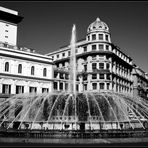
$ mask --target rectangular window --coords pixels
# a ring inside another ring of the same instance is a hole
[[[103,40],[103,34],[99,34],[99,40]]]
[[[56,72],[54,72],[54,78],[57,78],[58,73]]]
[[[70,56],[70,51],[68,51],[68,56]]]
[[[57,54],[57,58],[59,58],[59,54]]]
[[[108,62],[106,65],[106,69],[109,70],[110,66],[110,64]]]
[[[8,36],[5,36],[5,38],[8,38]]]
[[[60,79],[64,79],[64,74],[62,73],[60,73]]]
[[[79,88],[79,85],[77,83],[76,85],[76,89],[78,92]]]
[[[92,70],[96,70],[97,68],[97,63],[92,63]]]
[[[107,74],[107,80],[110,80],[110,74]]]
[[[97,88],[97,83],[92,83],[93,90],[96,90]]]
[[[106,50],[109,50],[109,45],[106,45]]]
[[[10,94],[11,92],[11,85],[7,84],[2,84],[2,93],[5,94]]]
[[[107,90],[109,90],[110,83],[107,83]]]
[[[96,50],[96,45],[92,45],[92,50]]]
[[[87,79],[87,75],[84,75],[83,77],[83,81],[86,81]]]
[[[87,52],[87,46],[84,47],[84,52]]]
[[[99,63],[99,69],[104,69],[104,63]]]
[[[107,42],[108,40],[108,35],[105,35],[105,38]]]
[[[100,83],[100,89],[104,89],[104,83]]]
[[[49,89],[47,88],[42,88],[42,93],[48,93],[49,91]]]
[[[87,90],[87,84],[84,84],[84,90]]]
[[[16,85],[16,94],[24,93],[24,86],[22,86]]]
[[[92,79],[97,79],[97,74],[92,74]]]
[[[92,40],[96,40],[96,34],[93,34],[92,36]]]
[[[69,79],[69,75],[67,74],[65,74],[65,79]]]
[[[103,50],[103,44],[99,44],[99,49],[102,50]]]
[[[65,90],[68,90],[68,83],[65,83]]]
[[[60,90],[63,90],[63,83],[60,83]]]
[[[8,32],[8,30],[5,30],[5,32]]]
[[[57,90],[58,89],[57,82],[54,82],[53,85],[54,90]]]
[[[62,56],[65,57],[65,53],[62,53]]]
[[[79,76],[77,74],[76,81],[79,81]]]
[[[104,79],[104,74],[100,74],[99,77],[100,79]]]
[[[87,71],[87,65],[84,65],[84,71]]]
[[[29,91],[30,93],[34,93],[37,92],[37,87],[29,87]]]

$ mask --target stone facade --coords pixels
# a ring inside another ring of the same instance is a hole
[[[136,66],[133,62],[132,58],[126,54],[117,46],[111,41],[111,36],[108,25],[102,21],[98,17],[94,22],[89,25],[87,31],[85,39],[79,40],[76,44],[76,66],[77,70],[76,87],[77,91],[81,92],[84,91],[96,91],[106,90],[125,93],[126,94],[147,98],[147,94],[148,78],[146,73]],[[12,18],[14,17],[14,21],[8,19],[2,20],[0,22],[6,27],[5,25],[9,24],[15,27],[16,25],[16,29],[13,30],[14,34],[12,33],[14,39],[13,44],[10,37],[5,41],[0,38],[0,94],[14,94],[32,92],[42,93],[46,91],[49,92],[55,91],[59,91],[59,92],[68,90],[69,77],[70,63],[70,45],[62,47],[56,51],[49,53],[45,55],[37,54],[34,49],[24,47],[20,47],[16,45],[17,40],[17,24],[22,21],[22,17],[18,16],[18,12],[0,7],[0,11],[6,13]],[[8,29],[4,28],[1,28],[3,31]]]
[[[134,65],[133,72],[132,70],[133,84],[133,94],[135,97],[138,96],[143,97],[141,98],[147,99],[148,95],[148,89],[147,91],[148,85],[148,74],[143,71],[143,70],[138,67],[139,66]]]
[[[122,92],[130,94],[134,93],[133,92],[133,84],[132,75],[133,63],[132,58],[127,55],[118,47],[111,42],[111,37],[108,26],[98,18],[94,21],[94,22],[90,24],[87,30],[87,32],[86,39],[81,40],[76,43],[76,47],[77,69],[77,90],[80,91],[107,90],[118,92]],[[55,65],[54,72],[54,78],[58,79],[57,80],[57,84],[56,82],[54,89],[60,90],[60,81],[62,81],[62,83],[66,84],[65,80],[68,76],[68,71],[70,67],[69,65],[70,53],[70,45],[63,47],[56,51],[51,53],[46,54],[52,57],[56,66]],[[60,75],[64,75],[62,76],[60,78]]]
[[[52,80],[53,66],[52,59],[49,57],[43,55],[27,52],[29,51],[22,51],[17,49],[17,50],[6,48],[1,46],[0,49],[0,93],[7,94],[16,94],[21,93],[36,92],[41,93],[46,92],[44,91],[51,92],[52,90]]]
[[[40,93],[47,92],[51,92],[52,90],[53,78],[52,80],[53,70],[53,62],[51,58],[51,57],[35,53],[35,49],[29,49],[25,47],[19,47],[16,45],[17,41],[17,25],[22,19],[22,17],[18,16],[18,12],[6,8],[0,7],[0,13],[1,11],[0,18],[0,26],[2,25],[4,27],[0,27],[0,32],[1,32],[0,39],[0,94],[8,94],[6,95],[13,94],[25,93],[34,92]],[[5,33],[7,33],[8,34],[7,39],[3,37],[5,37]]]

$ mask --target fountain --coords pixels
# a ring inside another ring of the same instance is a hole
[[[86,91],[80,93],[76,91],[76,57],[75,53],[76,37],[76,28],[74,24],[72,30],[71,44],[70,71],[69,88],[69,92],[62,92],[58,94],[53,92],[54,93],[33,94],[35,93],[27,94],[19,94],[5,100],[1,100],[0,105],[0,127],[4,128],[8,131],[10,129],[15,129],[21,131],[25,129],[28,129],[32,131],[37,130],[41,130],[48,131],[49,134],[52,131],[61,131],[65,132],[70,131],[78,132],[78,131],[91,133],[97,131],[97,133],[101,133],[101,131],[116,130],[123,130],[127,131],[130,129],[147,129],[148,109],[148,105],[139,97],[133,98],[132,96],[114,92],[110,91]]]

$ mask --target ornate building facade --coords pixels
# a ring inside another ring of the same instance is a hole
[[[132,71],[133,81],[133,96],[139,96],[147,100],[147,99],[148,95],[147,97],[148,91],[147,93],[148,81],[148,74],[144,72],[141,68],[135,65],[134,64],[133,73]]]
[[[21,47],[17,46],[17,28],[18,24],[22,21],[23,17],[19,16],[17,11],[12,10],[0,7],[0,24],[0,32],[2,32],[0,36],[0,94],[15,94],[31,92],[41,93],[45,92],[60,91],[67,91],[68,89],[69,78],[70,62],[70,45],[62,47],[56,51],[49,53],[45,55],[37,54],[34,49],[29,49],[25,47]],[[132,58],[126,54],[117,46],[111,41],[111,34],[108,25],[104,22],[97,18],[94,22],[89,25],[87,31],[85,39],[81,40],[76,43],[76,67],[77,71],[76,86],[77,91],[81,92],[84,91],[98,91],[105,90],[119,92],[136,96],[141,96],[147,99],[147,95],[148,77],[146,73],[134,64]]]
[[[77,91],[85,91],[90,90],[88,91],[99,90],[108,90],[118,92],[122,92],[126,93],[133,94],[133,82],[132,75],[133,63],[132,58],[127,55],[118,47],[111,42],[111,35],[109,31],[109,28],[106,23],[102,22],[98,17],[94,22],[90,24],[87,30],[86,39],[77,42],[76,46],[77,68]],[[54,82],[54,89],[60,90],[67,89],[62,86],[67,86],[65,80],[68,79],[69,60],[70,58],[70,45],[54,52],[46,54],[49,56],[52,56],[55,64],[54,71],[54,76],[57,80],[57,82]]]
[[[4,27],[0,28],[2,33],[0,36],[0,89],[0,94],[4,94],[6,95],[24,93],[35,92],[42,93],[46,91],[47,92],[51,92],[52,90],[52,85],[53,81],[52,77],[53,71],[53,63],[51,57],[35,53],[35,49],[29,49],[25,47],[19,47],[16,45],[17,41],[17,26],[20,21],[21,23],[22,17],[18,16],[18,12],[8,9],[1,7],[0,8],[0,25]],[[8,34],[7,36],[5,35]]]

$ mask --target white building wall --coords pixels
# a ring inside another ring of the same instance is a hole
[[[26,58],[28,57],[28,59],[23,59],[22,57],[25,57],[25,53],[24,55],[22,51],[21,55],[20,52],[18,58],[12,56],[15,55],[15,56],[19,54],[14,52],[13,51],[13,55],[12,54],[10,58],[9,56],[10,56],[11,52],[9,52],[6,50],[0,49],[0,53],[3,53],[10,55],[5,57],[5,56],[0,55],[0,73],[3,73],[1,74],[0,75],[0,93],[2,93],[2,88],[3,84],[7,84],[11,85],[11,94],[16,94],[16,85],[23,86],[24,88],[24,93],[28,93],[29,91],[29,87],[37,87],[37,93],[42,93],[42,88],[47,88],[51,93],[52,89],[52,85],[53,71],[52,66],[53,68],[52,61],[50,61],[50,57],[49,59],[45,59],[41,57],[36,57],[32,55],[26,55]],[[7,73],[5,70],[5,63],[8,62],[9,64],[9,70]],[[22,64],[22,73],[18,73],[18,65],[21,64]],[[35,68],[35,74],[33,75],[31,75],[31,66],[34,66]],[[46,68],[47,70],[46,76],[43,76],[43,69]],[[36,59],[36,61],[31,60],[34,59]],[[44,62],[45,60],[49,63]],[[51,62],[51,65],[50,63]]]
[[[8,22],[4,22],[0,20],[0,41],[3,42],[7,42],[8,44],[15,45],[17,44],[17,26],[9,23]]]

